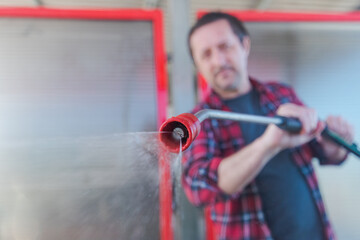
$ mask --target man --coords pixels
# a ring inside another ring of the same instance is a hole
[[[190,201],[197,206],[209,206],[211,210],[211,218],[214,224],[216,236],[220,240],[251,239],[303,239],[334,239],[335,237],[326,214],[311,161],[313,157],[317,157],[321,164],[339,164],[345,160],[347,153],[344,149],[322,138],[320,134],[326,124],[319,121],[315,110],[303,106],[291,88],[283,84],[275,83],[261,83],[248,76],[247,64],[251,43],[248,33],[240,21],[233,16],[222,13],[210,13],[203,16],[192,28],[188,37],[189,48],[197,69],[206,79],[211,87],[211,92],[204,101],[195,107],[194,112],[204,109],[213,109],[269,116],[278,115],[298,118],[304,125],[300,134],[290,134],[273,125],[266,126],[223,120],[207,119],[202,124],[202,130],[189,149],[184,154],[183,186]],[[345,139],[352,142],[353,136],[352,127],[340,117],[330,116],[326,120],[327,126]]]

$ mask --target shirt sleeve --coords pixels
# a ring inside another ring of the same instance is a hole
[[[203,122],[201,131],[188,150],[184,152],[183,163],[183,168],[182,183],[186,194],[190,202],[196,206],[204,206],[219,201],[229,199],[231,196],[223,192],[218,186],[218,168],[222,158],[219,152],[219,147],[210,125],[210,121],[207,120]]]
[[[347,153],[344,158],[339,161],[333,162],[335,161],[329,161],[329,160],[326,156],[321,145],[314,139],[314,140],[309,143],[310,146],[312,150],[314,157],[316,157],[319,161],[320,165],[341,165],[346,159],[348,155]]]

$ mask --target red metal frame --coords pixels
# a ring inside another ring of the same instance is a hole
[[[245,22],[360,22],[360,12],[346,13],[338,13],[334,12],[324,13],[312,13],[270,12],[248,11],[241,11],[223,10],[222,12],[228,13],[240,19]],[[213,231],[213,227],[210,218],[210,213],[207,209],[204,214],[205,215],[206,231],[206,239],[211,240],[215,239]],[[207,83],[205,79],[198,73],[198,81],[199,97],[202,98],[208,94],[209,88]],[[201,10],[197,12],[197,18],[199,18],[205,14],[210,11]]]
[[[292,12],[283,12],[261,11],[240,11],[224,10],[223,12],[228,13],[240,19],[245,22],[356,22],[360,21],[360,14],[357,12],[346,13],[332,12],[322,13],[318,12],[318,13],[314,12],[310,13]],[[202,10],[197,12],[197,16],[198,18],[210,11]]]
[[[166,69],[166,55],[164,47],[164,36],[162,11],[157,9],[153,10],[133,9],[78,9],[54,9],[42,8],[0,8],[0,17],[13,18],[30,18],[75,19],[104,20],[121,20],[144,21],[151,21],[153,25],[155,69],[157,82],[157,113],[158,117],[157,121],[158,129],[167,117],[167,109],[168,100],[167,93],[168,93]],[[170,185],[170,169],[169,162],[165,160],[160,155],[159,166],[161,174],[160,185],[160,228],[161,240],[173,240],[173,233],[171,221],[172,215],[171,205],[172,201],[171,188],[167,187]]]

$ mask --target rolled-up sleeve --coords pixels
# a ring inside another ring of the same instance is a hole
[[[326,156],[321,145],[314,139],[309,144],[312,150],[314,158],[315,157],[316,157],[321,165],[341,165],[346,159],[348,155],[347,153],[344,158],[339,161],[330,161]]]

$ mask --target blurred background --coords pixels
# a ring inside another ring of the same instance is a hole
[[[165,118],[191,110],[198,100],[201,92],[194,67],[188,53],[186,42],[187,32],[200,11],[222,10],[235,12],[250,11],[258,20],[254,21],[244,20],[253,41],[249,65],[251,75],[262,81],[281,81],[292,85],[305,103],[318,111],[321,119],[330,114],[342,115],[355,126],[355,142],[360,142],[360,22],[360,0],[333,1],[329,0],[225,0],[221,1],[207,0],[0,0],[0,8],[61,9],[65,10],[78,9],[86,11],[104,9],[127,11],[133,10],[162,11],[162,26],[160,35],[155,36],[153,27],[155,23],[145,17],[133,22],[128,19],[115,20],[60,18],[16,17],[16,13],[11,17],[0,15],[0,144],[43,138],[71,138],[100,136],[114,133],[156,131],[159,125]],[[356,188],[360,183],[360,161],[351,155],[347,162],[338,167],[321,167],[316,164],[316,170],[329,215],[339,239],[360,239],[359,193]],[[177,199],[182,207],[175,232],[178,239],[206,239],[205,223],[202,210],[192,208],[180,190]],[[306,21],[273,21],[261,20],[261,14],[265,15],[269,12],[283,14],[309,14]],[[154,41],[159,42],[159,37],[163,38],[162,49],[154,49]],[[324,21],[311,21],[314,15],[326,16]],[[164,74],[164,78],[159,81],[159,74]],[[162,69],[157,69],[159,64],[164,65]],[[166,81],[166,86],[158,87]],[[100,13],[105,18],[107,13]]]

